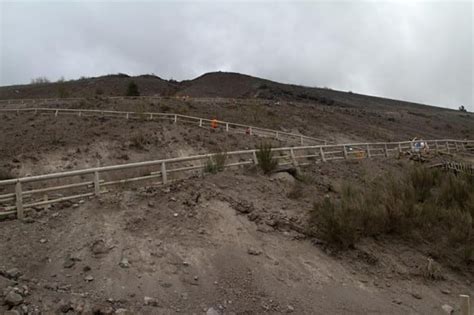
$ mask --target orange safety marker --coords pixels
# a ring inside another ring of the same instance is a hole
[[[216,129],[218,127],[218,123],[217,119],[213,118],[215,119],[212,119],[211,124],[211,128]]]

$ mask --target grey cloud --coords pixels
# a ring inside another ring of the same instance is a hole
[[[205,72],[219,70],[241,72],[278,81],[313,86],[322,86],[455,108],[462,104],[474,111],[473,90],[473,6],[471,2],[445,2],[295,2],[237,2],[133,2],[98,3],[94,2],[37,2],[1,3],[0,85],[25,83],[38,76],[74,78],[120,72],[132,74],[153,73],[165,78],[190,79]]]

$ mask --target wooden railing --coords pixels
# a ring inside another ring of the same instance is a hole
[[[191,175],[198,175],[202,173],[208,163],[216,159],[217,153],[133,163],[100,167],[42,175],[11,179],[0,181],[0,216],[15,215],[19,218],[23,218],[26,210],[64,201],[96,196],[108,192],[107,188],[116,185],[149,180],[157,180],[162,184],[166,184],[172,181],[187,178]],[[334,160],[360,159],[378,157],[391,158],[414,150],[414,142],[406,141],[400,142],[362,143],[346,144],[290,147],[276,148],[272,149],[274,157],[278,162],[279,166],[291,165],[295,167]],[[257,149],[227,152],[223,167],[227,168],[258,164]],[[429,146],[440,152],[467,151],[474,152],[474,141],[460,140],[429,140]],[[65,196],[64,191],[69,192]],[[56,193],[62,191],[61,195]]]
[[[56,117],[59,115],[75,115],[79,117],[96,116],[117,118],[132,119],[161,120],[167,120],[176,123],[187,123],[202,127],[210,127],[212,120],[198,117],[171,113],[143,112],[116,111],[106,110],[72,109],[54,108],[18,108],[14,109],[0,109],[0,113],[14,113],[18,114],[30,112],[36,114],[48,113],[52,114]],[[227,132],[231,132],[251,135],[269,138],[306,145],[328,144],[329,143],[325,140],[307,136],[258,127],[217,120],[217,129],[224,130]]]

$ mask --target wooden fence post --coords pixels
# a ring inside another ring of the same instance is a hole
[[[95,196],[99,196],[100,194],[100,180],[99,173],[100,172],[96,171],[94,173],[94,190]]]
[[[384,149],[385,157],[388,158],[388,148],[386,142],[384,145]]]
[[[129,113],[127,111],[126,116],[127,121],[129,118]]]
[[[279,138],[279,134],[277,130],[275,133],[275,137],[277,141]]]
[[[162,161],[161,166],[162,180],[163,184],[167,184],[168,180],[167,182],[167,175],[166,164],[167,163],[163,162]]]
[[[435,152],[438,153],[439,151],[439,147],[437,139],[435,142]]]
[[[292,162],[292,163],[294,167],[298,167],[298,163],[295,156],[293,148],[291,148],[290,151],[290,155]]]
[[[15,186],[16,205],[17,211],[17,218],[19,219],[23,219],[24,217],[23,201],[22,190],[21,182],[18,180]]]
[[[366,145],[367,157],[370,158],[371,158],[370,147],[370,145],[368,144]]]
[[[324,153],[323,148],[324,147],[320,146],[320,154],[322,162],[326,162],[326,159]]]
[[[175,113],[174,118],[174,122],[176,125],[177,121],[177,116]]]
[[[344,153],[344,159],[348,160],[347,159],[347,149],[345,145],[344,146],[343,144],[342,149]]]
[[[461,315],[471,315],[470,308],[470,299],[469,295],[460,295],[461,303]]]
[[[305,145],[304,144],[303,136],[300,136],[300,141],[301,145]]]
[[[455,150],[458,151],[459,151],[458,144],[456,140],[455,145]]]
[[[253,151],[252,154],[253,161],[255,165],[258,165],[258,159],[256,153],[256,151]]]
[[[229,123],[226,123],[226,132],[229,132]]]
[[[450,153],[449,141],[446,141],[446,147],[447,153]]]
[[[253,135],[253,132],[252,127],[249,127],[249,135]]]
[[[56,110],[55,113],[55,117],[59,116],[58,115],[59,110]]]
[[[199,127],[202,127],[203,122],[201,118],[199,121]]]

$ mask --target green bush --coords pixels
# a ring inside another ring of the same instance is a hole
[[[130,81],[127,88],[126,96],[138,96],[140,95],[137,84],[133,81]]]
[[[265,174],[268,174],[275,170],[278,165],[278,161],[273,157],[272,147],[271,144],[265,143],[261,143],[257,148],[256,154],[258,163],[258,166],[262,169]]]
[[[227,158],[227,153],[225,152],[218,152],[220,153],[215,153],[212,157],[207,160],[204,170],[207,173],[217,174],[215,173],[221,172],[225,169],[225,165]]]
[[[424,168],[413,168],[407,170],[398,177],[391,174],[376,179],[368,185],[361,187],[354,186],[349,183],[344,183],[340,196],[326,197],[323,201],[316,203],[310,213],[308,232],[342,248],[352,247],[361,237],[388,234],[396,235],[408,239],[415,237],[444,249],[446,256],[456,253],[466,261],[470,261],[474,252],[474,186],[472,177],[441,172]]]

